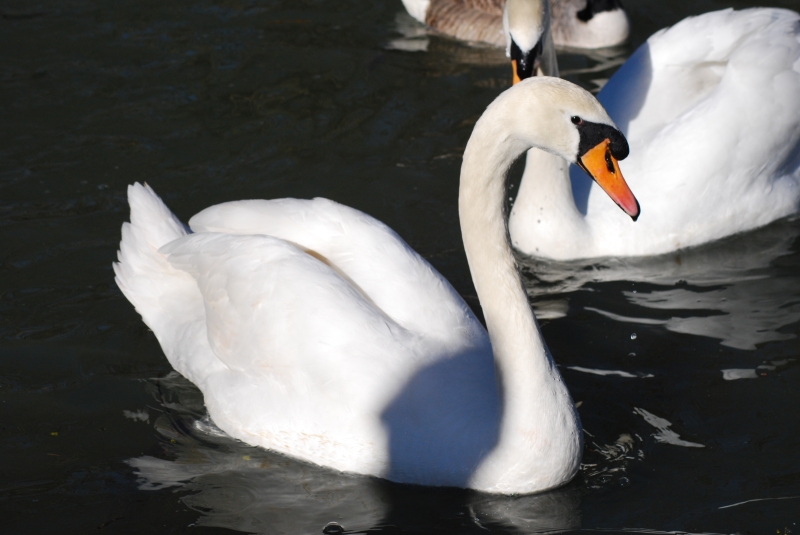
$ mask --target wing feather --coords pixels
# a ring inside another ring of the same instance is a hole
[[[502,23],[503,9],[505,2],[501,0],[432,0],[426,13],[425,24],[445,34],[462,40],[486,42],[498,46],[506,46]]]
[[[319,198],[311,200],[286,199],[237,201],[213,206],[194,216],[189,223],[195,232],[220,232],[232,234],[263,234],[283,239],[323,262],[361,293],[367,300],[402,327],[423,337],[447,343],[462,339],[487,343],[486,334],[470,309],[445,278],[386,225],[362,212],[326,199]]]

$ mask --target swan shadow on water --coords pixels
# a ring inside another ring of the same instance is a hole
[[[175,371],[163,378],[148,381],[147,387],[165,412],[154,423],[162,438],[160,458],[144,456],[126,461],[135,470],[141,490],[180,492],[182,503],[199,514],[196,526],[225,528],[243,532],[295,535],[320,534],[328,522],[337,522],[350,533],[401,533],[406,532],[477,533],[519,534],[580,529],[581,521],[580,507],[582,494],[579,482],[549,492],[526,496],[498,496],[460,489],[424,487],[397,484],[375,478],[344,474],[305,463],[232,439],[214,425],[207,416],[200,391]]]
[[[623,310],[606,310],[592,306],[585,309],[620,322],[636,324],[661,325],[669,331],[718,339],[723,346],[752,351],[761,343],[793,339],[795,334],[782,332],[783,327],[800,321],[800,220],[796,217],[779,221],[760,229],[699,246],[653,257],[604,258],[588,261],[556,262],[526,257],[519,258],[526,286],[535,310],[544,306],[542,317],[557,318],[567,314],[570,305],[562,298],[553,300],[552,295],[601,289],[609,294],[620,291],[624,299]],[[637,314],[632,316],[630,304],[636,307]],[[634,286],[619,282],[633,282]]]

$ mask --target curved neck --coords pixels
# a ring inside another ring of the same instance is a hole
[[[503,210],[506,176],[513,161],[532,146],[564,154],[565,132],[558,132],[558,109],[552,105],[554,98],[545,92],[548,87],[556,87],[563,82],[550,79],[541,82],[523,81],[521,91],[509,90],[492,104],[477,123],[464,152],[459,195],[459,212],[463,240],[473,280],[484,314],[502,390],[503,408],[498,444],[472,477],[475,484],[485,483],[499,492],[530,492],[560,485],[574,476],[579,467],[581,446],[580,422],[568,391],[550,355],[528,301],[509,241]],[[538,83],[539,87],[535,93],[528,90]],[[516,132],[523,137],[511,136],[509,132]]]
[[[504,136],[489,122],[479,121],[465,150],[460,182],[459,211],[463,240],[474,284],[484,313],[496,364],[502,381],[504,401],[503,428],[524,426],[545,386],[550,385],[558,373],[546,347],[519,276],[514,256],[509,243],[503,208],[506,175],[512,163],[527,147]]]

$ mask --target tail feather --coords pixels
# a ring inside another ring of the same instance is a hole
[[[186,228],[183,224],[169,209],[149,185],[145,184],[134,183],[128,187],[128,197],[131,210],[131,224],[136,227],[146,229],[147,239],[157,248],[188,233]]]
[[[131,209],[131,222],[122,224],[122,238],[114,267],[117,285],[152,329],[145,312],[147,304],[160,297],[163,292],[160,283],[180,273],[169,265],[165,256],[157,252],[162,246],[188,234],[186,228],[149,186],[136,183],[128,187],[128,199]]]
[[[163,246],[191,233],[169,209],[149,186],[136,183],[128,187],[128,197],[131,210],[131,222],[123,224],[118,260],[113,266],[118,286],[156,336],[169,361],[176,370],[201,387],[208,377],[223,367],[210,348],[206,331],[203,299],[192,276],[171,266],[166,255],[158,251]]]

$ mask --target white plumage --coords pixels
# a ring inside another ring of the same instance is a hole
[[[530,160],[509,220],[513,246],[528,254],[559,259],[581,258],[611,255],[652,255],[695,245],[758,227],[800,210],[800,16],[792,11],[777,9],[753,9],[734,11],[729,9],[689,18],[650,37],[609,81],[597,97],[628,139],[632,155],[620,165],[628,182],[644,208],[635,226],[577,169],[572,169],[572,189],[562,187],[566,164],[550,163],[551,171],[543,174],[544,163]]]
[[[464,302],[440,275],[386,226],[362,213],[325,199],[232,202],[212,207],[190,219],[193,234],[188,234],[149,187],[136,184],[129,188],[132,222],[124,227],[117,274],[118,284],[156,334],[173,366],[202,389],[213,420],[235,438],[344,471],[382,473],[388,471],[386,435],[380,427],[380,409],[388,407],[414,372],[441,358],[473,352],[490,355],[488,336]],[[498,410],[496,395],[485,396],[476,385],[470,411]],[[475,362],[484,378],[493,376],[491,359]],[[343,418],[341,412],[372,417]],[[442,400],[428,399],[433,410]]]
[[[173,367],[199,387],[213,422],[233,437],[329,468],[417,484],[458,486],[505,494],[544,490],[567,482],[578,470],[581,452],[580,423],[568,392],[542,338],[522,286],[507,238],[503,210],[505,172],[520,153],[535,145],[576,161],[580,136],[569,118],[577,114],[596,123],[613,124],[596,100],[580,88],[557,78],[536,78],[517,85],[497,98],[477,124],[464,154],[459,205],[465,247],[489,334],[446,280],[389,228],[363,213],[325,199],[230,202],[209,208],[190,219],[190,233],[147,185],[130,186],[131,223],[124,224],[115,280],[154,333]]]

